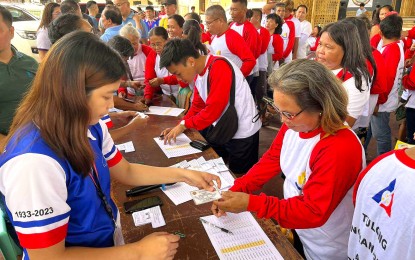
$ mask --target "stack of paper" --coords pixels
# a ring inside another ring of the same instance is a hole
[[[283,258],[254,218],[250,212],[244,212],[237,214],[229,213],[225,216],[218,218],[212,215],[201,218],[211,224],[202,223],[214,248],[220,259],[231,259],[250,260],[254,259],[263,260],[282,260]],[[219,228],[224,228],[232,232],[232,234],[223,231]]]
[[[162,140],[158,137],[154,138],[155,142],[157,143],[164,153],[168,158],[178,157],[193,154],[199,153],[203,152],[199,150],[190,146],[191,141],[186,135],[182,133],[176,137],[176,143],[172,142],[172,144],[164,144],[164,140]]]
[[[147,114],[151,114],[165,116],[174,116],[176,117],[180,115],[184,110],[185,109],[170,107],[153,106],[149,106],[149,111],[145,112]]]

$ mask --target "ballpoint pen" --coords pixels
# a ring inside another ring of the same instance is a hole
[[[230,234],[234,235],[233,234],[230,230],[229,230],[218,226],[204,219],[200,218],[200,221],[203,223],[205,223],[212,227],[219,229],[223,232]]]

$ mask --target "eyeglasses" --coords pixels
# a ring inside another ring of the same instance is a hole
[[[273,100],[265,97],[263,97],[263,101],[264,101],[269,105],[277,112],[281,115],[285,116],[288,120],[292,120],[299,115],[306,109],[304,108],[300,111],[298,113],[292,114],[288,112],[284,111],[280,111],[278,107],[274,104]]]
[[[161,43],[150,43],[150,47],[155,49],[156,48],[160,48],[164,45]]]
[[[205,22],[207,27],[208,26],[209,26],[214,22],[220,18],[217,18],[209,22],[207,21]]]
[[[128,2],[125,2],[121,3],[115,4],[116,7],[120,7],[124,4]]]

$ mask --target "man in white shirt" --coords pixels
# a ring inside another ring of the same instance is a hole
[[[367,11],[365,8],[365,4],[363,3],[361,3],[359,7],[359,8],[356,13],[356,17],[360,16],[366,13]]]
[[[307,40],[310,35],[312,31],[312,27],[310,22],[306,20],[306,17],[308,9],[306,5],[299,5],[297,8],[296,17],[300,22],[300,29],[301,35],[299,41],[297,53],[297,58],[306,58],[306,46]]]
[[[292,53],[292,60],[298,59],[297,58],[297,54],[299,41],[301,34],[301,30],[300,21],[295,17],[291,14],[294,8],[294,2],[291,0],[282,0],[281,2],[285,3],[285,15],[284,19],[287,23],[287,21],[291,21],[294,23],[295,29],[295,40]]]

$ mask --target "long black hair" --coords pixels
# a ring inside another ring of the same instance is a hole
[[[355,17],[349,17],[345,19],[341,22],[348,23],[355,25],[358,31],[362,45],[363,54],[365,57],[370,63],[373,69],[373,76],[372,83],[376,80],[377,72],[377,68],[376,63],[372,54],[373,50],[370,44],[369,36],[366,24],[359,16],[359,18]]]
[[[366,80],[367,85],[369,86],[370,78],[370,74],[366,64],[365,56],[363,52],[363,47],[356,26],[350,23],[337,22],[326,25],[322,30],[321,33],[327,32],[332,40],[343,49],[344,54],[341,63],[343,70],[351,73],[355,79],[356,87],[360,92],[363,92],[362,85],[362,77]],[[346,74],[344,72],[344,77]]]
[[[185,22],[183,26],[183,35],[187,35],[187,39],[191,41],[194,45],[196,49],[200,51],[203,55],[207,55],[208,53],[206,46],[201,42],[201,36],[200,38],[201,33],[201,29],[200,25],[197,20],[191,19],[186,21]]]
[[[282,18],[274,13],[267,15],[266,20],[271,19],[275,21],[278,25],[275,29],[273,34],[279,34],[279,36],[282,32],[282,27],[283,23]]]

